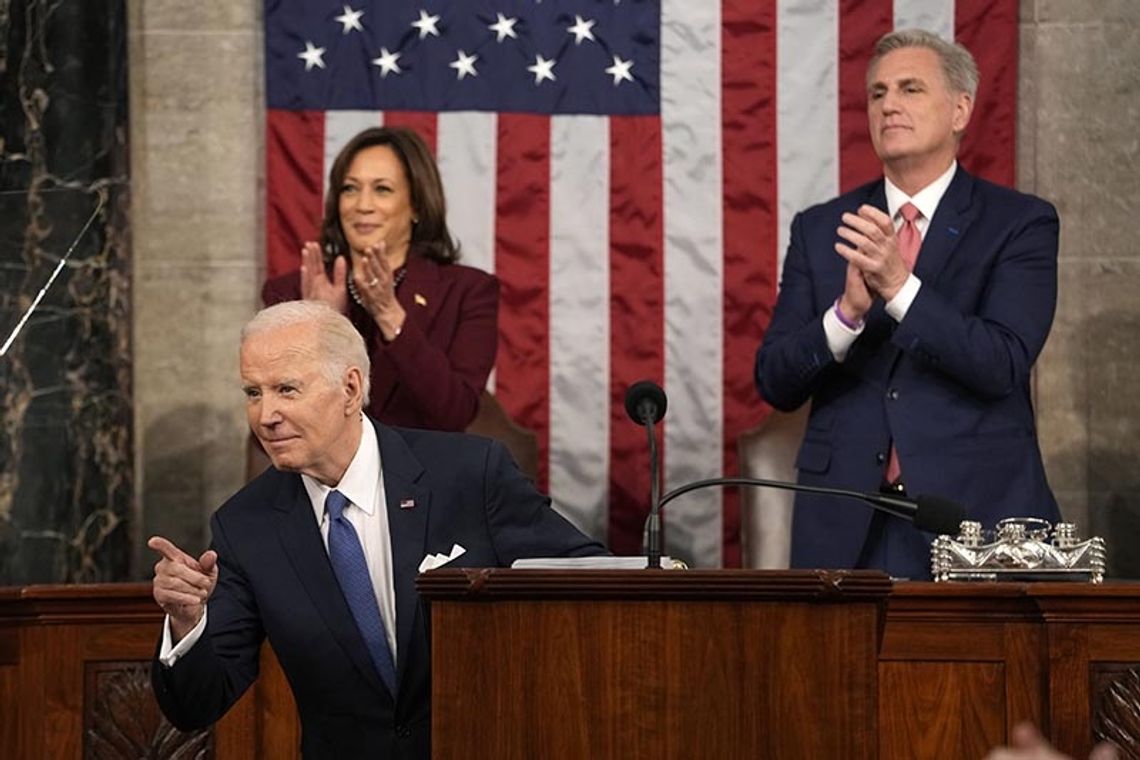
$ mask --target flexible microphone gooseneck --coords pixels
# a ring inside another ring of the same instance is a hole
[[[627,413],[634,422],[645,426],[647,432],[650,457],[650,512],[646,523],[648,568],[659,568],[661,553],[660,510],[660,483],[659,458],[655,434],[654,425],[664,417],[667,406],[667,399],[662,388],[652,381],[644,380],[633,384],[626,392],[625,407]]]
[[[659,568],[661,552],[660,510],[671,501],[689,492],[710,487],[744,486],[770,488],[857,500],[877,510],[913,522],[918,529],[938,534],[956,534],[965,513],[964,507],[949,499],[934,495],[920,495],[914,499],[890,495],[745,477],[705,479],[682,485],[660,496],[659,461],[653,425],[663,418],[667,404],[665,393],[658,385],[650,381],[639,381],[630,387],[624,400],[627,413],[633,421],[646,426],[649,438],[651,480],[650,495],[650,512],[646,522],[648,568]]]
[[[832,496],[857,500],[875,509],[913,522],[919,530],[940,534],[956,534],[964,514],[964,507],[951,500],[933,495],[920,495],[913,499],[890,495],[867,493],[851,490],[807,485],[762,479],[741,478],[719,478],[697,481],[677,487],[661,497],[658,508],[663,507],[672,500],[689,492],[708,487],[745,486],[770,488]]]

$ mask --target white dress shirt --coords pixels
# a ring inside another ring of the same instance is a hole
[[[361,442],[348,468],[335,488],[347,497],[351,503],[343,513],[352,524],[361,542],[394,662],[398,662],[397,655],[395,602],[390,533],[378,440],[375,428],[367,418],[363,418]],[[176,645],[172,645],[169,616],[164,623],[163,640],[158,660],[169,668],[198,641],[206,628],[206,611],[192,631]],[[329,520],[324,507],[325,499],[332,488],[307,475],[301,475],[307,493],[327,551]]]
[[[884,178],[888,211],[897,232],[904,222],[901,212],[902,206],[909,202],[917,207],[921,215],[914,223],[923,240],[934,214],[956,172],[957,162],[953,161],[949,168],[940,177],[911,197],[893,184],[889,178]],[[840,321],[833,308],[828,308],[823,317],[823,324],[829,348],[837,361],[842,362],[851,346],[864,329],[862,324],[852,329]],[[901,322],[916,297],[921,286],[921,281],[912,271],[898,293],[885,304],[885,311],[897,322]]]

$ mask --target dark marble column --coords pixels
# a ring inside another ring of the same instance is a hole
[[[129,526],[133,496],[129,238],[127,20],[124,0],[0,0],[0,340],[6,339],[101,201],[105,202],[53,284],[0,363],[0,584],[125,580],[129,570]]]

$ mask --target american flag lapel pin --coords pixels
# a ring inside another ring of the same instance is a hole
[[[415,507],[415,503],[414,499],[410,498],[405,498],[400,501],[399,505],[400,509],[411,509]]]

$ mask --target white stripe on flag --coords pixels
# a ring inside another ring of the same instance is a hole
[[[839,183],[838,132],[838,14],[833,0],[789,0],[777,4],[777,164],[779,211],[778,273],[782,271],[788,243],[791,218],[801,209],[836,196]]]
[[[797,211],[835,196],[838,190],[838,15],[832,0],[799,0],[777,4],[777,194],[779,199],[777,269],[781,273],[788,244],[791,220]],[[776,569],[789,566],[793,498],[791,493],[752,489],[743,495],[742,505],[752,516],[743,521],[749,534],[742,539],[748,550],[747,565]],[[782,462],[789,457],[772,456],[773,437],[788,426],[787,421],[769,427],[765,441],[744,456],[760,457],[741,464],[752,477],[795,479],[794,469],[785,472]]]
[[[723,474],[723,196],[721,140],[720,61],[721,20],[718,3],[666,0],[662,3],[662,50],[661,95],[664,198],[665,384],[671,402],[665,426],[664,469],[666,488]],[[722,499],[719,490],[707,490],[688,497],[671,510],[665,532],[668,552],[700,566],[720,566],[722,554]]]
[[[480,112],[442,112],[437,117],[437,158],[447,202],[447,221],[451,231],[461,245],[462,263],[493,273],[495,269],[495,222],[497,139],[497,114]]]
[[[349,110],[339,110],[337,111],[327,111],[325,115],[324,152],[323,171],[321,179],[322,185],[322,199],[327,192],[327,183],[330,169],[337,155],[350,139],[358,133],[368,128],[382,126],[383,113],[379,111]]]
[[[933,32],[946,40],[954,41],[955,7],[955,0],[894,0],[894,17],[893,21],[895,29],[921,28]]]
[[[549,408],[550,420],[549,490],[555,499],[555,507],[583,531],[604,541],[607,536],[609,443],[608,379],[610,375],[609,348],[609,120],[602,116],[559,116],[551,119],[549,312],[550,370]]]

